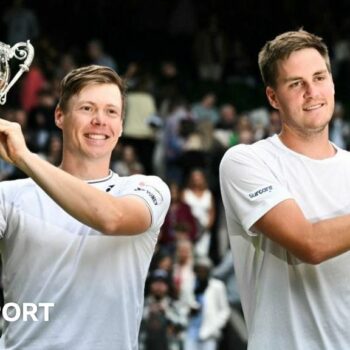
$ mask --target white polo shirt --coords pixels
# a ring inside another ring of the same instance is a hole
[[[88,183],[114,196],[136,195],[144,199],[150,210],[152,218],[151,227],[142,234],[130,236],[107,236],[81,223],[66,213],[39,187],[30,179],[20,180],[0,183],[0,245],[3,264],[3,282],[5,303],[15,302],[21,306],[24,303],[55,303],[49,310],[49,321],[44,322],[44,309],[40,307],[37,314],[38,320],[6,322],[2,340],[4,349],[53,350],[71,349],[78,350],[137,349],[139,327],[143,309],[144,284],[159,232],[170,203],[170,195],[168,187],[158,177],[138,175],[127,177],[120,177],[113,172],[106,178]]]
[[[338,148],[335,156],[324,160],[315,160],[294,152],[283,145],[277,135],[250,145],[238,145],[227,151],[220,165],[220,178],[222,195],[237,278],[239,285],[243,309],[248,329],[248,350],[350,350],[350,253],[348,252],[317,265],[304,263],[292,255],[285,249],[258,232],[251,232],[253,224],[273,207],[285,199],[292,198],[298,203],[307,219],[313,222],[350,213],[350,154]]]

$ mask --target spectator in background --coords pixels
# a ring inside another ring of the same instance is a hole
[[[38,106],[39,100],[39,92],[47,85],[47,80],[39,62],[35,56],[34,58],[29,71],[24,75],[21,81],[19,96],[20,102],[21,107],[27,112],[31,111],[34,108]]]
[[[129,90],[132,90],[136,87],[139,82],[139,77],[142,75],[141,71],[142,69],[140,63],[131,61],[127,65],[126,70],[123,76],[124,79]]]
[[[73,69],[77,68],[77,64],[76,59],[73,53],[69,52],[65,52],[59,59],[59,64],[55,71],[55,78],[59,79],[60,80]]]
[[[233,138],[237,136],[236,132],[237,120],[238,118],[235,106],[230,103],[226,103],[221,106],[219,113],[219,117],[218,121],[215,125],[215,129],[214,134],[215,138],[219,141],[223,148],[227,149],[230,145],[233,139]]]
[[[191,120],[184,120],[181,124],[181,132],[185,137],[183,147],[183,152],[181,158],[181,167],[183,176],[182,177],[182,184],[185,182],[189,174],[193,168],[207,168],[207,149],[205,149],[203,142],[203,135],[199,132],[198,128],[198,124]],[[202,125],[206,123],[200,124]]]
[[[332,120],[331,119],[330,126],[330,140],[336,144],[339,147],[343,149],[348,149],[349,145],[350,128],[349,121],[345,117],[345,112],[344,107],[341,102],[336,102]]]
[[[144,173],[144,169],[142,165],[139,161],[134,149],[131,145],[126,145],[122,147],[121,153],[121,157],[120,159],[113,162],[111,168],[120,176],[128,176],[136,174],[142,174]]]
[[[54,76],[57,68],[57,63],[59,59],[60,55],[59,51],[51,37],[46,34],[48,33],[44,33],[39,36],[38,40],[34,43],[35,55],[37,58],[41,58],[40,62],[42,71],[45,72],[45,76],[50,78]],[[63,77],[61,75],[61,80]]]
[[[174,254],[170,253],[166,248],[165,250],[161,244],[157,244],[155,253],[151,262],[150,266],[149,271],[153,271],[157,269],[165,270],[169,275],[172,280],[173,273],[174,255]]]
[[[180,94],[184,95],[186,92],[183,87],[184,84],[182,83],[178,72],[178,68],[175,62],[171,61],[162,61],[160,67],[160,71],[156,86],[155,97],[156,95],[157,106],[159,111],[159,115],[164,119],[170,113],[170,109],[172,102],[172,100],[177,98]]]
[[[62,138],[59,134],[55,133],[52,133],[49,137],[46,142],[46,147],[44,148],[42,153],[40,153],[41,156],[50,163],[56,166],[60,166],[62,159]]]
[[[240,143],[245,143],[246,139],[250,144],[251,136],[252,135],[254,141],[254,134],[255,130],[251,121],[248,115],[246,114],[241,114],[238,119],[236,127],[236,132],[235,134],[231,136],[230,142],[230,146],[233,146]]]
[[[266,137],[266,129],[268,128],[270,116],[269,111],[267,108],[263,107],[259,107],[252,110],[250,110],[247,114],[247,115],[252,126],[255,141],[256,141],[260,140]]]
[[[195,241],[198,235],[198,228],[196,220],[192,214],[191,209],[182,199],[181,195],[181,191],[177,183],[172,183],[169,185],[171,196],[171,203],[160,232],[160,237],[159,241],[163,246],[167,247],[169,251],[174,252],[176,243],[182,239],[188,239],[193,242]]]
[[[38,98],[37,105],[30,110],[28,114],[28,126],[29,130],[33,133],[33,145],[36,152],[42,152],[46,145],[51,133],[58,130],[54,123],[52,116],[54,113],[57,103],[56,98],[52,89],[48,87],[43,87],[38,93]]]
[[[228,301],[229,301],[230,305],[240,309],[240,297],[237,284],[234,268],[232,256],[230,249],[228,249],[221,260],[217,266],[213,267],[212,276],[223,281],[226,285]]]
[[[271,110],[270,111],[269,118],[269,122],[266,133],[265,137],[269,137],[280,133],[281,129],[281,121],[280,116],[278,111],[273,109]]]
[[[188,176],[186,185],[183,191],[183,199],[190,207],[193,215],[198,221],[200,228],[200,236],[195,245],[195,254],[207,256],[209,252],[212,230],[214,224],[216,212],[215,211],[215,204],[213,195],[210,189],[209,190],[207,179],[205,173],[202,169],[192,169]]]
[[[219,119],[216,124],[215,127],[218,129],[228,130],[232,130],[235,128],[237,121],[237,112],[235,106],[231,103],[225,103],[220,107],[219,114]]]
[[[149,280],[149,290],[146,296],[140,332],[140,350],[167,350],[172,349],[181,350],[182,341],[181,334],[187,323],[187,318],[180,303],[171,296],[171,280],[168,274],[165,270],[157,269],[150,273]]]
[[[252,129],[241,129],[238,134],[238,144],[252,144],[255,140],[254,133]]]
[[[184,350],[216,350],[223,330],[230,316],[230,309],[225,286],[223,282],[211,276],[212,263],[208,257],[200,257],[195,262],[194,268],[196,277],[193,292],[196,303],[192,307],[189,321],[189,325],[186,334]]]
[[[183,168],[181,163],[181,159],[184,151],[184,146],[187,138],[194,129],[194,124],[185,99],[181,97],[178,97],[171,100],[169,107],[169,114],[166,116],[163,137],[164,151],[164,155],[166,168],[165,175],[168,182],[175,182],[179,184],[182,182],[183,176]],[[190,125],[190,129],[186,127]]]
[[[206,92],[202,97],[200,101],[193,104],[191,111],[193,118],[199,122],[204,120],[208,120],[214,125],[218,122],[219,118],[219,116],[218,112],[216,108],[216,95],[212,92]]]
[[[116,71],[118,71],[117,66],[117,64],[112,56],[108,55],[104,50],[103,44],[100,40],[94,39],[96,40],[90,40],[87,45],[87,54],[89,61],[90,64],[105,66],[109,67]]]
[[[7,35],[6,38],[6,44],[13,45],[19,42],[25,42],[28,40],[34,41],[38,38],[39,34],[39,28],[37,16],[35,12],[23,6],[23,0],[14,0],[9,10],[5,12],[2,18],[6,26]]]
[[[149,84],[149,77],[144,75],[144,76],[138,78],[137,84],[134,89],[130,89],[126,101],[126,115],[124,125],[122,144],[133,146],[138,157],[144,168],[146,174],[153,174],[153,155],[155,144],[155,130],[149,125],[149,118],[156,114],[156,105],[154,97],[148,90]]]
[[[182,304],[188,313],[190,309],[194,303],[193,292],[195,277],[193,269],[194,257],[193,246],[192,242],[188,239],[181,239],[176,242],[176,246],[174,263],[173,270],[173,281],[175,294],[178,299]]]

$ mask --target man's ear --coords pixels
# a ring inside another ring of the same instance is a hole
[[[271,106],[276,109],[278,110],[279,109],[279,105],[278,100],[276,96],[276,94],[273,88],[269,86],[267,86],[266,89],[266,95]]]
[[[61,108],[59,107],[61,106],[57,106],[55,110],[55,123],[58,128],[62,129],[63,122],[64,118],[64,114]]]

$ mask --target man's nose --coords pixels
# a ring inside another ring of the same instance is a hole
[[[106,117],[104,112],[102,111],[96,111],[96,112],[93,117],[91,122],[95,125],[105,125],[106,123]]]
[[[305,97],[315,97],[317,96],[319,92],[318,88],[315,83],[311,82],[312,83],[306,83],[305,86],[305,94],[304,92]]]

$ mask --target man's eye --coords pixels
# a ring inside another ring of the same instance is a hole
[[[118,116],[118,112],[116,110],[112,109],[110,110],[108,110],[109,115],[116,116]]]
[[[301,82],[300,81],[296,81],[291,84],[290,85],[291,88],[295,88],[301,86]]]

